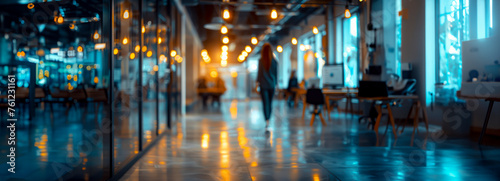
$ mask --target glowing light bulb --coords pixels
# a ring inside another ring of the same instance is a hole
[[[71,75],[67,75],[67,80],[71,80],[72,78],[72,76]]]
[[[129,57],[130,59],[134,59],[135,57],[135,53],[131,52],[133,53],[130,53]]]
[[[170,53],[171,58],[172,57],[175,57],[177,54],[178,53],[174,50],[173,49]]]
[[[135,50],[137,52],[139,52],[141,47],[139,46],[141,45],[136,45]]]
[[[212,70],[210,73],[210,75],[212,78],[216,78],[218,76],[218,72],[216,70]]]
[[[57,19],[57,23],[62,24],[64,22],[64,18],[61,16],[60,15]]]
[[[146,55],[148,56],[146,57],[151,57],[152,55],[152,51],[148,51]]]
[[[226,9],[228,8],[224,9],[223,14],[223,19],[229,19],[230,18],[230,14],[228,9]]]
[[[242,55],[241,54],[238,58],[239,63],[240,62],[243,62],[245,59],[246,58]]]
[[[93,36],[94,39],[96,40],[100,38],[100,36],[98,32],[96,30]]]
[[[253,50],[252,49],[251,47],[247,45],[245,48],[245,51],[249,53]]]
[[[154,65],[153,67],[153,71],[157,72],[159,69],[158,65]]]
[[[227,45],[223,45],[221,49],[222,49],[223,52],[227,52],[228,50],[228,46]]]
[[[228,33],[228,29],[224,24],[221,28],[221,30],[220,30],[222,34],[227,34]]]
[[[256,37],[252,37],[251,42],[254,46],[255,45],[259,42],[258,41]]]
[[[244,55],[242,56],[247,57],[248,55],[249,54],[245,51],[243,51],[241,55]]]
[[[143,34],[144,32],[145,34],[146,28],[145,30],[145,26],[142,26],[141,30]]]
[[[300,47],[300,49],[301,51],[305,51],[306,50],[305,45],[301,44]]]
[[[296,38],[294,36],[291,41],[291,42],[293,45],[297,45],[298,42]]]
[[[314,35],[315,34],[318,34],[319,32],[318,28],[315,26],[314,26],[312,31]]]
[[[74,24],[70,24],[69,27],[69,28],[73,30],[75,27],[75,25]]]
[[[118,49],[116,48],[115,47],[113,51],[114,55],[117,55],[118,53]]]
[[[283,49],[281,45],[279,45],[277,46],[277,50],[280,54],[283,50]]]
[[[226,35],[225,37],[223,37],[222,41],[224,44],[228,44],[229,43],[229,39]]]
[[[123,14],[123,18],[126,19],[130,18],[129,17],[129,10],[125,10]]]
[[[34,8],[34,4],[33,3],[29,3],[27,6],[28,9],[33,9]]]
[[[145,52],[147,51],[147,46],[144,45],[142,48],[142,51]]]
[[[204,57],[208,56],[208,53],[206,49],[203,49],[201,52],[202,57]]]
[[[224,67],[228,66],[227,65],[227,60],[222,60],[221,62],[221,66]]]
[[[231,74],[232,77],[237,77],[238,75],[239,74],[235,71],[231,72]]]
[[[125,45],[128,44],[128,38],[124,37],[126,38],[123,38],[122,43],[123,44]]]
[[[160,36],[158,39],[158,44],[161,44],[162,40]]]
[[[79,76],[75,75],[74,74],[73,79],[75,82],[78,81],[78,77]]]
[[[99,81],[99,78],[97,77],[98,76],[94,77],[94,82],[96,85]]]
[[[349,6],[346,6],[344,14],[345,18],[350,18],[351,17],[351,13],[348,7]]]
[[[276,9],[273,9],[271,12],[271,18],[273,19],[277,19],[278,15]]]
[[[78,52],[83,52],[83,47],[82,46],[78,46],[77,49]]]

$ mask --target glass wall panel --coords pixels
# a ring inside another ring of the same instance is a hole
[[[357,87],[359,79],[359,50],[358,43],[359,45],[358,38],[358,18],[357,14],[353,14],[351,18],[342,20],[342,32],[343,58],[345,82],[345,86],[350,87]]]
[[[439,61],[438,65],[439,69],[438,76],[438,81],[457,91],[461,86],[462,59],[461,61],[461,47],[462,41],[466,41],[469,40],[469,0],[441,0],[439,3],[439,23],[438,27],[439,29],[438,33]]]
[[[143,15],[143,25],[141,29],[143,33],[144,40],[142,52],[143,52],[142,77],[142,89],[143,93],[142,114],[143,133],[142,137],[143,141],[143,148],[156,137],[157,107],[157,92],[156,88],[157,84],[157,75],[158,69],[157,49],[160,44],[165,44],[165,39],[157,36],[159,29],[157,29],[157,16],[155,0],[144,0]]]
[[[122,168],[126,164],[139,152],[139,145],[138,124],[139,118],[138,111],[140,110],[139,105],[139,90],[141,87],[139,84],[139,50],[134,49],[139,45],[140,47],[139,37],[141,32],[139,19],[140,14],[138,1],[116,0],[114,9],[115,17],[115,40],[113,78],[113,99],[114,119],[113,121],[115,129],[113,137],[114,139],[114,164],[115,172]]]
[[[167,129],[167,87],[170,80],[170,73],[168,68],[169,64],[167,61],[170,54],[168,51],[168,44],[171,38],[167,40],[167,30],[171,22],[168,18],[170,17],[167,14],[167,6],[166,2],[161,1],[158,8],[162,11],[159,11],[158,26],[159,30],[158,31],[158,36],[165,40],[165,43],[158,44],[158,57],[159,61],[158,68],[158,75],[159,97],[158,95],[159,101],[159,132],[160,134]]]

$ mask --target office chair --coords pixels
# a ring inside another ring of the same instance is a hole
[[[318,107],[325,104],[325,100],[324,95],[321,89],[315,88],[314,86],[306,91],[306,103],[314,106],[314,109],[312,113],[312,117],[310,122],[310,126],[312,126],[315,120],[315,116],[318,115],[319,115],[321,121],[324,127],[325,125],[326,127],[326,123],[322,115],[321,111],[322,110]]]

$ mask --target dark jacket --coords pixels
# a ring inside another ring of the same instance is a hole
[[[275,88],[277,81],[277,62],[274,57],[273,57],[269,71],[266,70],[263,64],[260,63],[260,61],[259,59],[258,72],[257,81],[259,82],[261,90],[262,89],[275,89]]]

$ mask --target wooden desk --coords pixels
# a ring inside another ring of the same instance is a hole
[[[413,133],[417,129],[418,125],[420,109],[422,110],[423,118],[425,122],[426,126],[426,130],[428,131],[428,122],[426,108],[422,106],[419,100],[419,97],[415,95],[403,96],[397,95],[393,95],[395,96],[381,97],[359,97],[357,98],[361,100],[374,101],[381,101],[382,103],[377,104],[376,107],[378,113],[376,121],[374,127],[374,129],[376,133],[377,141],[377,145],[378,143],[378,130],[380,123],[382,115],[382,105],[386,104],[388,112],[389,120],[392,126],[393,133],[396,139],[397,139],[397,131],[396,131],[394,119],[390,103],[395,100],[415,100],[417,101],[413,104],[409,114],[408,115],[407,119],[411,118],[411,113],[415,110],[414,122],[414,126]]]
[[[483,99],[488,102],[489,102],[489,104],[486,115],[485,120],[483,123],[482,131],[481,132],[478,142],[480,145],[482,142],[482,140],[486,131],[491,114],[492,109],[494,104],[494,102],[500,102],[500,97],[487,97],[473,96],[469,96],[461,95],[461,91],[457,91],[457,97],[461,99]]]
[[[323,89],[323,93],[325,96],[325,101],[327,113],[328,120],[330,120],[330,111],[331,109],[330,104],[330,100],[340,100],[344,98],[346,98],[346,115],[349,110],[352,111],[353,111],[353,107],[352,100],[353,97],[357,97],[358,91],[356,90],[348,90],[328,89]]]

